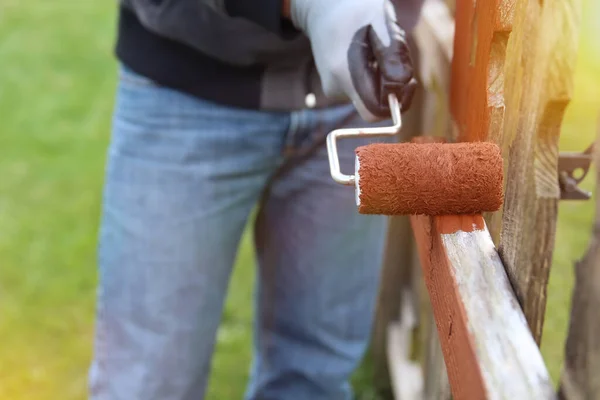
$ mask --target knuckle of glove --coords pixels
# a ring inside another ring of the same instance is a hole
[[[348,81],[349,72],[347,63],[337,58],[330,59],[328,61],[326,68],[327,72],[326,76],[322,83],[324,94],[333,98],[339,98],[343,96],[349,97],[351,98],[353,93],[345,82]]]

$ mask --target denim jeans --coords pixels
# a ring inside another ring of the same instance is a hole
[[[161,86],[124,68],[120,73],[106,173],[99,246],[99,281],[94,355],[90,371],[90,398],[96,400],[199,400],[205,395],[215,340],[234,259],[247,221],[254,210],[258,211],[253,224],[257,271],[253,357],[246,399],[309,400],[349,399],[352,395],[349,380],[368,344],[376,300],[386,227],[386,217],[358,215],[353,189],[334,182],[330,176],[326,151],[323,140],[329,131],[341,127],[366,125],[350,105],[283,113],[237,109],[200,100]],[[338,143],[342,171],[354,172],[354,148],[367,141],[348,138]]]

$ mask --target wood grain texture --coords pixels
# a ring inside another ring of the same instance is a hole
[[[447,136],[451,131],[451,122],[447,96],[450,89],[450,68],[453,50],[454,26],[454,20],[443,0],[426,0],[423,5],[421,18],[414,31],[416,42],[419,48],[419,78],[425,89],[423,109],[422,131],[432,136]]]
[[[550,399],[556,397],[538,347],[529,330],[525,319],[509,283],[508,278],[482,216],[444,216],[440,217],[418,216],[411,217],[411,223],[417,244],[424,278],[430,295],[437,327],[454,399]]]
[[[560,394],[562,399],[569,400],[600,399],[600,254],[600,197],[596,197],[596,214],[593,232],[588,250],[584,256],[575,266],[575,284],[572,295],[571,315],[569,330],[565,350],[565,363],[561,378]],[[600,144],[600,128],[597,140],[595,161],[597,170],[596,181],[596,188],[600,188]]]
[[[456,138],[463,141],[494,141],[502,147],[505,164],[505,200],[502,212],[484,215],[493,239],[498,247],[511,282],[537,342],[541,340],[546,301],[546,291],[554,244],[559,193],[557,170],[559,133],[563,116],[572,94],[578,34],[577,28],[580,16],[580,0],[548,0],[542,1],[520,0],[457,0],[456,23],[450,99],[451,112],[457,129]]]
[[[554,245],[559,195],[557,170],[558,156],[558,142],[563,115],[573,91],[573,79],[581,5],[579,0],[547,0],[543,2],[533,1],[519,1],[515,13],[512,34],[508,44],[505,72],[506,109],[502,142],[507,161],[506,174],[505,203],[501,226],[494,226],[495,230],[501,230],[499,250],[511,281],[537,342],[541,341],[546,302],[546,292]]]

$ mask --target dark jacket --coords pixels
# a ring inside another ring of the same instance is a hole
[[[281,16],[281,0],[120,0],[120,8],[116,54],[120,61],[133,70],[164,86],[170,87],[207,100],[242,108],[277,110],[291,110],[304,108],[307,95],[312,94],[316,97],[316,107],[324,107],[332,104],[323,94],[307,37]],[[398,16],[401,24],[408,32],[412,29],[418,17],[422,0],[403,0],[407,11]]]

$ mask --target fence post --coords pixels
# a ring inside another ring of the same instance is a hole
[[[571,316],[569,330],[565,350],[565,362],[560,383],[560,395],[563,400],[575,400],[596,399],[600,398],[600,235],[600,197],[596,194],[596,201],[595,222],[593,226],[593,232],[588,250],[582,259],[575,264],[575,284],[572,294]],[[600,188],[600,123],[599,125],[595,148],[596,188]]]

